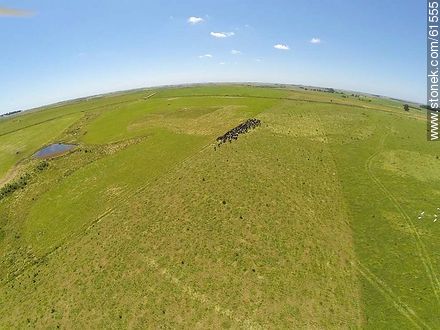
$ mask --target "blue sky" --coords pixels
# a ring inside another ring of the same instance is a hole
[[[120,1],[109,0],[43,1],[0,1],[0,7],[33,11],[33,15],[16,16],[0,15],[0,113],[28,108],[77,97],[118,90],[166,84],[217,81],[254,81],[304,84],[347,89],[380,94],[421,102],[425,102],[425,11],[426,4],[419,0],[396,1],[392,0],[284,0],[260,1],[256,0]]]

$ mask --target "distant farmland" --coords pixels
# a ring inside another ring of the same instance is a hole
[[[135,91],[86,99],[0,119],[0,211],[0,328],[123,328],[241,328],[440,328],[440,220],[440,150],[436,144],[425,142],[425,115],[415,108],[406,113],[401,102],[384,98],[290,88],[230,85],[212,85]],[[219,147],[216,139],[252,117],[262,123]],[[38,150],[53,143],[74,144],[72,149],[44,159],[32,157]]]

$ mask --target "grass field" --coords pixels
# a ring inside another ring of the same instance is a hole
[[[0,187],[26,177],[26,184],[0,199],[0,328],[257,328],[301,328],[440,329],[440,221],[435,221],[440,211],[440,150],[436,144],[425,141],[425,113],[415,110],[404,112],[401,103],[387,99],[302,90],[238,85],[212,85],[204,86],[143,90],[99,97],[49,107],[0,120]],[[263,125],[214,150],[215,138],[249,118],[259,118]],[[39,148],[56,141],[78,145],[66,154],[45,161],[31,157]]]

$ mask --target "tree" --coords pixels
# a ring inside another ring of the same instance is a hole
[[[405,111],[409,111],[409,105],[408,104],[404,104],[403,108],[404,108]]]

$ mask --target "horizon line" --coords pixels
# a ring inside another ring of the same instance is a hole
[[[340,91],[364,94],[380,98],[386,98],[392,100],[420,105],[425,105],[417,101],[407,100],[397,98],[385,95],[359,91],[347,89],[322,86],[309,85],[289,83],[248,81],[238,82],[226,82],[192,82],[172,84],[168,84],[154,85],[127,89],[117,90],[95,94],[90,94],[69,99],[62,100],[51,103],[41,105],[20,110],[13,111],[0,112],[1,117],[10,112],[16,112],[19,114],[30,111],[40,110],[41,109],[60,106],[77,101],[93,98],[104,97],[113,94],[120,94],[150,89],[180,87],[194,85],[244,85],[248,84],[273,85],[277,85],[286,87],[290,86],[295,87],[304,87],[326,89],[333,89],[336,91]]]

